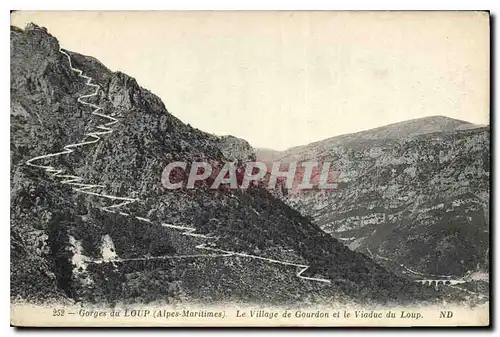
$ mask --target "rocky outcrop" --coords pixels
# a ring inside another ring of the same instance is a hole
[[[255,161],[256,158],[254,150],[247,141],[233,136],[221,136],[217,141],[217,145],[220,149],[222,153],[227,159],[231,161],[245,163],[243,162]]]

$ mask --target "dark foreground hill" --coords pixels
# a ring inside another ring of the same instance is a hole
[[[25,165],[30,158],[62,150],[65,145],[91,139],[86,134],[109,120],[91,114],[92,109],[77,102],[78,97],[94,92],[69,66],[68,59],[59,50],[59,42],[42,28],[30,24],[25,30],[11,27],[11,298],[35,302],[66,298],[91,302],[209,302],[316,303],[337,301],[380,302],[434,301],[440,294],[396,276],[360,253],[353,252],[281,201],[262,189],[234,190],[209,190],[204,184],[193,190],[166,191],[161,184],[162,169],[171,161],[211,159],[224,162],[228,141],[184,124],[169,113],[159,98],[137,84],[134,79],[120,72],[112,72],[94,58],[70,52],[73,65],[99,85],[98,96],[86,99],[102,108],[101,112],[118,120],[98,143],[75,148],[72,154],[43,159],[38,163],[64,169],[65,173],[83,177],[85,182],[102,185],[96,191],[100,194],[137,198],[137,202],[105,212],[102,208],[120,203],[101,196],[79,193],[42,169]],[[301,268],[260,259],[255,256],[310,266],[301,276],[332,280],[327,283],[296,277]],[[204,236],[182,235],[186,231],[163,225],[191,227]],[[221,251],[200,250],[202,244]]]
[[[489,233],[490,134],[489,127],[482,127],[446,117],[437,116],[418,119],[352,134],[340,136],[285,151],[277,157],[284,161],[333,161],[340,172],[338,179],[338,190],[330,193],[306,193],[284,196],[285,201],[299,210],[303,215],[310,216],[322,229],[338,238],[353,250],[363,252],[395,271],[417,278],[424,278],[442,275],[458,278],[477,272],[488,273]]]

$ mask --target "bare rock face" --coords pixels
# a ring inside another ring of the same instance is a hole
[[[174,161],[214,160],[219,162],[252,158],[253,154],[247,142],[230,137],[218,137],[190,127],[169,113],[159,98],[137,84],[134,79],[120,72],[112,72],[94,58],[68,51],[74,67],[80,69],[99,86],[98,95],[85,100],[101,107],[100,113],[114,117],[117,122],[109,126],[113,132],[101,134],[99,142],[76,148],[73,153],[41,160],[39,164],[50,165],[82,178],[86,183],[100,185],[98,193],[138,199],[109,213],[101,209],[120,203],[101,196],[79,193],[56,177],[52,177],[42,169],[25,165],[28,159],[60,151],[67,145],[89,140],[88,134],[111,120],[92,114],[93,109],[78,102],[78,97],[95,92],[70,68],[68,58],[60,53],[57,40],[40,27],[31,26],[24,30],[11,27],[11,178],[11,239],[16,248],[11,251],[12,267],[12,297],[42,302],[49,298],[67,298],[100,303],[196,302],[242,301],[273,304],[288,303],[346,301],[372,302],[434,300],[436,294],[389,272],[364,255],[350,250],[280,200],[259,187],[246,190],[211,190],[203,184],[194,190],[165,191],[161,183],[162,172],[167,163]],[[183,235],[183,231],[162,224],[171,224],[180,228],[189,228],[208,237],[217,237],[206,244],[219,249],[311,266],[303,275],[331,280],[330,284],[309,281],[297,276],[296,268],[238,255],[211,258],[169,259],[164,257],[207,253],[198,248],[203,241],[198,237]],[[121,258],[120,262],[91,263],[102,258],[103,237],[112,243],[113,255]],[[30,239],[38,234],[44,241]]]
[[[112,76],[109,86],[108,93],[108,98],[114,107],[126,109],[130,109],[131,108],[140,101],[140,94],[139,87],[137,83],[134,79],[127,76],[121,73],[118,73],[114,76]]]
[[[255,161],[256,156],[254,150],[247,141],[233,136],[222,136],[217,140],[218,146],[225,157],[230,161],[243,162]]]
[[[409,121],[354,134],[340,136],[282,152],[279,157],[284,161],[299,160],[334,161],[340,169],[338,180],[338,190],[331,193],[306,193],[294,195],[284,195],[284,200],[303,214],[312,218],[316,224],[354,250],[362,252],[396,272],[404,274],[411,274],[410,270],[416,271],[415,276],[447,275],[461,277],[470,272],[488,271],[490,158],[490,127],[483,127],[445,117],[439,116]]]

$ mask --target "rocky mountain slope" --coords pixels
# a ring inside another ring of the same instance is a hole
[[[340,136],[285,151],[278,156],[281,161],[332,161],[339,170],[338,190],[327,193],[303,193],[295,195],[285,195],[283,199],[303,214],[312,218],[316,224],[354,250],[365,253],[394,271],[417,278],[445,275],[455,277],[462,277],[468,273],[488,270],[489,222],[490,136],[489,127],[480,127],[463,121],[437,116],[408,121],[358,133]]]
[[[211,190],[203,183],[193,190],[165,190],[161,183],[162,171],[168,162],[203,160],[227,161],[221,141],[227,145],[225,140],[186,125],[169,113],[160,99],[125,74],[111,71],[94,58],[67,51],[75,68],[80,69],[99,86],[97,95],[83,99],[102,108],[101,113],[117,120],[96,144],[75,147],[73,153],[41,159],[39,165],[49,165],[64,170],[64,174],[82,177],[84,182],[103,186],[91,189],[97,194],[79,193],[42,169],[28,166],[25,162],[34,157],[61,151],[65,145],[90,140],[88,134],[110,120],[91,114],[92,109],[78,102],[78,98],[95,92],[70,66],[67,57],[59,51],[58,41],[43,28],[30,25],[24,30],[11,26],[11,298],[34,302],[65,299],[89,302],[126,303],[221,302],[299,303],[346,301],[379,303],[434,300],[441,296],[430,289],[421,287],[384,269],[363,254],[351,251],[300,214],[263,189],[233,190]],[[126,197],[138,200],[120,207],[108,207],[122,203],[101,195]],[[310,278],[328,280],[332,283],[314,281]],[[192,229],[197,235],[184,235]],[[288,265],[272,261],[289,261]]]
[[[225,157],[226,159],[234,161],[244,163],[242,162],[256,161],[255,152],[248,142],[242,139],[230,135],[220,137],[217,141],[217,145]]]

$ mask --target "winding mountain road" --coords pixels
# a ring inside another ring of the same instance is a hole
[[[52,173],[51,177],[58,178],[62,178],[61,183],[73,186],[76,192],[108,199],[115,201],[121,201],[120,203],[100,208],[101,210],[112,213],[116,212],[121,215],[134,217],[138,220],[150,223],[154,223],[149,219],[135,216],[125,212],[119,211],[120,208],[134,202],[141,201],[135,198],[111,195],[101,191],[106,187],[98,184],[88,184],[83,182],[83,178],[77,176],[64,174],[64,169],[58,169],[52,166],[48,165],[35,164],[35,162],[46,159],[71,154],[78,147],[94,144],[100,141],[102,136],[113,132],[114,131],[109,127],[118,123],[118,119],[99,112],[103,109],[96,105],[82,100],[97,96],[99,91],[99,86],[92,83],[92,78],[83,74],[82,70],[73,67],[70,55],[61,48],[58,50],[67,57],[71,70],[77,72],[78,76],[86,80],[85,84],[95,89],[94,93],[80,96],[77,100],[80,104],[93,108],[91,114],[109,120],[107,123],[101,124],[96,127],[99,131],[90,132],[85,134],[86,138],[91,138],[79,143],[70,144],[63,147],[63,151],[43,155],[32,158],[26,161],[26,165],[37,168],[43,169],[47,172]],[[296,275],[300,279],[325,283],[332,283],[328,279],[303,276],[302,274],[309,269],[308,265],[299,264],[242,253],[209,247],[208,248],[205,243],[195,246],[195,248],[217,252],[223,254],[210,254],[167,256],[131,258],[127,259],[95,260],[86,261],[89,263],[118,262],[158,259],[190,258],[197,257],[225,257],[238,256],[261,260],[271,263],[300,268]],[[207,236],[203,234],[195,233],[197,228],[168,224],[160,224],[161,226],[171,228],[180,231],[182,235],[215,240],[219,237]]]
[[[106,198],[113,200],[121,200],[128,203],[138,201],[138,199],[116,196],[89,191],[93,189],[101,189],[105,187],[101,185],[80,183],[84,178],[72,175],[63,175],[64,171],[51,166],[34,164],[34,162],[44,159],[70,154],[74,152],[74,148],[97,143],[101,140],[101,135],[112,133],[114,131],[108,127],[115,124],[119,121],[115,118],[98,112],[103,109],[94,104],[82,100],[85,98],[95,97],[99,91],[99,86],[95,84],[91,83],[92,78],[84,75],[82,71],[72,66],[71,57],[65,51],[60,48],[59,51],[67,57],[71,70],[77,72],[78,76],[87,80],[85,84],[96,89],[94,93],[85,95],[78,97],[77,101],[82,104],[90,107],[94,109],[91,114],[100,117],[110,120],[110,122],[96,126],[96,128],[103,131],[94,131],[84,135],[93,139],[78,143],[66,145],[63,151],[39,156],[30,159],[25,163],[29,166],[45,169],[47,172],[51,172],[53,177],[64,178],[60,183],[76,186],[75,190],[78,192]],[[125,204],[124,202],[121,206]]]

